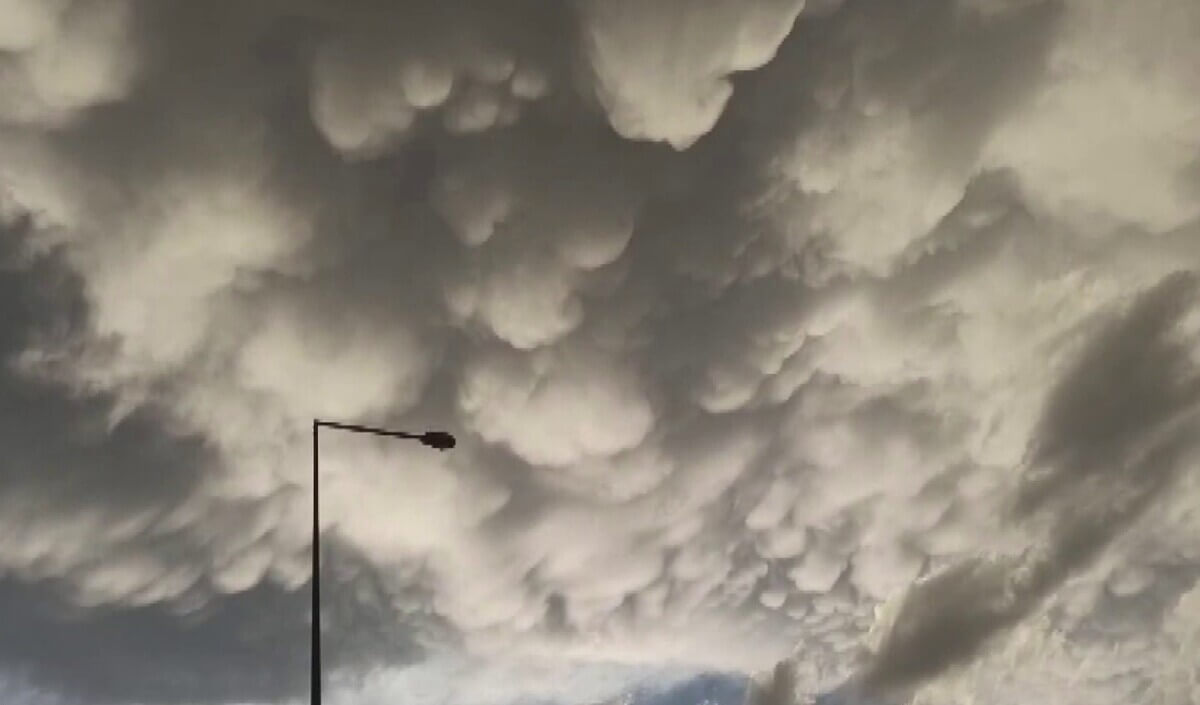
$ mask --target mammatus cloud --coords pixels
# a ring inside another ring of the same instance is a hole
[[[977,654],[989,638],[1027,616],[1069,576],[1087,566],[1104,548],[1175,484],[1178,472],[1196,459],[1195,427],[1200,416],[1200,383],[1193,359],[1196,342],[1182,317],[1195,315],[1196,288],[1194,276],[1171,277],[1146,294],[1120,322],[1101,332],[1073,371],[1068,372],[1050,395],[1010,513],[1018,523],[1043,510],[1051,515],[1045,525],[1049,535],[1018,556],[969,560],[913,585],[861,677],[864,689],[885,691],[913,684]]]
[[[195,2],[9,2],[0,36],[0,202],[6,257],[6,449],[0,509],[0,610],[23,617],[53,648],[0,638],[0,655],[35,688],[134,702],[281,700],[303,688],[303,655],[285,647],[301,631],[309,552],[309,419],[320,416],[409,428],[446,427],[461,438],[453,454],[341,435],[322,440],[324,529],[330,552],[331,669],[345,703],[390,699],[482,705],[528,697],[602,700],[639,681],[696,672],[767,669],[787,655],[771,700],[830,691],[938,703],[970,691],[978,703],[1004,702],[1028,686],[1065,702],[1079,685],[1174,703],[1188,690],[1196,625],[1195,402],[1200,133],[1195,130],[1198,10],[1185,0],[1160,0],[1135,10],[1115,1],[521,3]],[[63,665],[110,634],[128,640],[122,654],[85,673]],[[46,585],[56,597],[31,617],[21,608]],[[251,675],[227,653],[269,664]]]
[[[1143,296],[1126,316],[1102,332],[1050,397],[1008,515],[1016,522],[1028,521],[1037,512],[1048,514],[1040,524],[1045,534],[1019,554],[967,559],[915,583],[887,608],[875,628],[879,632],[862,668],[838,691],[851,701],[895,697],[956,666],[969,663],[990,644],[1005,639],[1005,631],[1029,617],[1074,574],[1085,571],[1108,545],[1141,520],[1147,507],[1166,503],[1162,493],[1188,487],[1189,481],[1178,474],[1196,461],[1195,429],[1199,412],[1194,354],[1195,277],[1176,275]],[[794,702],[794,663],[784,660],[751,696],[749,702]],[[1046,647],[1064,648],[1049,619],[1026,629],[1017,643],[1028,650],[1030,637]],[[1110,577],[1109,592],[1121,597],[1147,589],[1145,573]],[[1163,656],[1163,663],[1181,663],[1195,654]],[[1188,634],[1196,625],[1186,620],[1181,628]],[[1122,375],[1100,373],[1120,367]],[[1158,682],[1154,689],[1179,688]],[[1036,657],[1022,649],[1025,659]]]
[[[419,130],[422,123],[436,122],[451,135],[470,135],[511,126],[556,87],[545,40],[537,37],[534,26],[504,18],[499,11],[465,3],[413,2],[382,12],[361,6],[342,12],[316,2],[303,8],[338,24],[339,28],[319,44],[312,62],[309,101],[313,121],[332,146],[350,158],[361,159],[387,154]],[[530,20],[531,2],[513,8],[514,17]]]
[[[581,38],[595,79],[595,92],[614,129],[625,138],[665,141],[677,149],[686,149],[712,129],[733,93],[730,74],[759,68],[769,62],[805,7],[805,0],[756,0],[747,3],[728,0],[673,0],[648,6],[629,0],[611,2],[589,0],[579,3],[582,19]]]
[[[79,112],[95,105],[109,103],[123,98],[134,80],[138,60],[127,41],[132,19],[132,3],[125,0],[5,0],[0,9],[6,19],[0,31],[0,50],[5,52],[0,69],[0,117],[4,122],[22,125],[60,125],[74,119]]]

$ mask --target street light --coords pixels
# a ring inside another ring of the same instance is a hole
[[[313,470],[313,519],[312,576],[311,679],[310,697],[312,705],[321,705],[321,665],[320,636],[319,535],[319,432],[320,428],[394,438],[416,440],[429,447],[442,451],[454,448],[457,441],[452,434],[442,431],[428,431],[421,433],[411,433],[367,426],[314,419],[312,424]]]

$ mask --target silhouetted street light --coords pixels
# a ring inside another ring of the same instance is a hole
[[[442,431],[428,431],[421,433],[414,433],[314,419],[312,426],[313,448],[313,520],[312,573],[311,684],[310,695],[312,705],[320,705],[322,674],[321,664],[319,543],[320,539],[319,514],[319,430],[323,428],[392,438],[416,440],[429,447],[442,451],[454,448],[457,441],[452,434]]]

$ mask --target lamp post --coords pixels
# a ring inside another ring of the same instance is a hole
[[[454,448],[456,444],[455,436],[443,431],[427,431],[420,434],[345,423],[314,419],[312,424],[313,474],[313,513],[312,578],[311,677],[310,696],[312,705],[320,705],[322,674],[321,664],[320,603],[319,543],[320,539],[319,514],[319,432],[320,428],[392,438],[416,440],[429,447],[442,451]]]

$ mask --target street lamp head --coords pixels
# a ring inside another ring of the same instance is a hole
[[[442,451],[453,449],[456,445],[456,439],[452,434],[442,431],[427,431],[419,437],[421,443],[429,447]]]

